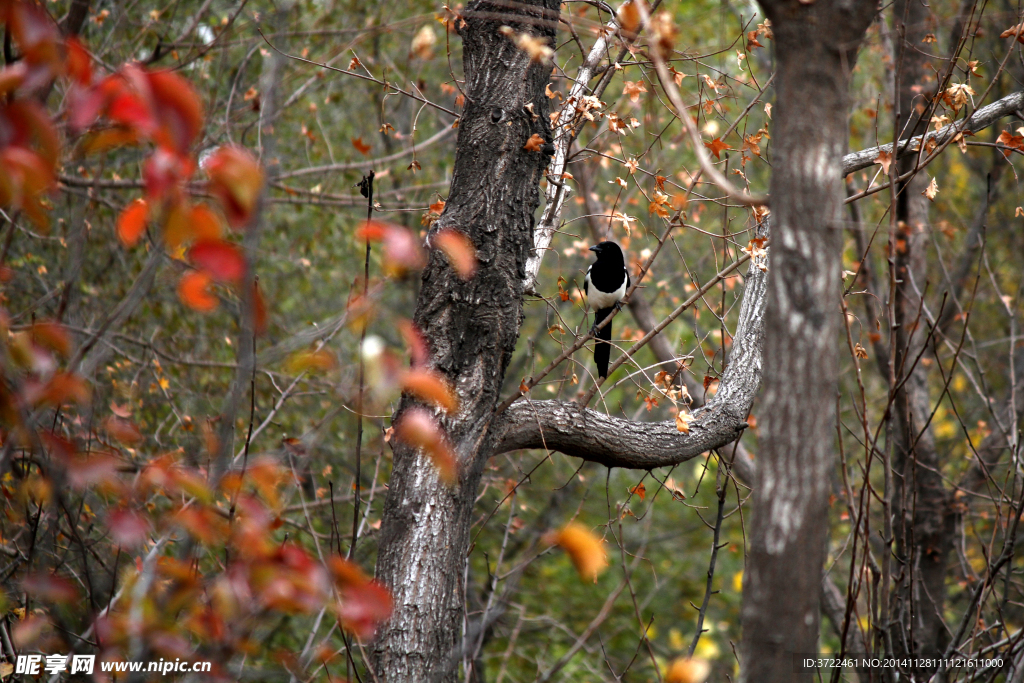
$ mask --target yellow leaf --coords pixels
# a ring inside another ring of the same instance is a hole
[[[549,532],[544,538],[546,542],[560,546],[569,556],[582,579],[591,579],[596,583],[598,575],[608,566],[607,555],[603,541],[589,529],[576,522],[570,522],[562,530]]]

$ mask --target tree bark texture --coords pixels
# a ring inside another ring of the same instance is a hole
[[[835,399],[838,377],[838,344],[842,233],[842,161],[848,135],[846,115],[848,82],[858,46],[876,11],[875,3],[829,0],[806,4],[794,0],[760,1],[772,23],[777,64],[773,172],[771,182],[773,233],[765,327],[764,405],[749,547],[744,582],[742,616],[741,681],[759,682],[811,680],[811,673],[793,673],[792,654],[817,652],[821,578],[827,538],[829,480],[834,461]]]
[[[559,7],[557,0],[536,0],[512,4],[482,0],[468,4],[459,30],[463,40],[466,105],[459,127],[453,178],[446,208],[426,239],[445,227],[458,230],[471,237],[477,252],[477,272],[469,281],[461,280],[442,253],[432,249],[422,279],[414,320],[430,346],[429,365],[449,379],[460,401],[458,413],[441,421],[461,469],[458,483],[449,487],[440,482],[435,467],[421,454],[406,445],[395,444],[393,469],[384,508],[376,575],[394,592],[394,616],[383,628],[374,646],[374,664],[379,680],[391,682],[455,680],[454,668],[448,666],[449,654],[456,648],[463,608],[463,578],[471,513],[484,459],[480,456],[503,377],[515,347],[523,317],[522,300],[526,261],[531,248],[538,187],[549,157],[522,148],[535,132],[550,141],[547,99],[544,94],[551,66],[533,61],[499,30],[503,26],[553,42]],[[396,413],[396,420],[413,402],[406,397]]]

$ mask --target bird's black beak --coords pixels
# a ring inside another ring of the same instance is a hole
[[[589,251],[597,252],[598,250],[598,246],[596,245],[589,247]]]

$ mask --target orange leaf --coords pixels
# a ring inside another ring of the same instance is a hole
[[[523,149],[532,152],[540,151],[545,142],[544,138],[540,135],[534,132],[523,147]]]
[[[361,137],[351,138],[351,143],[355,149],[365,156],[369,154],[371,150],[371,146],[363,141]]]
[[[475,247],[471,239],[463,233],[454,229],[447,228],[438,232],[431,238],[431,242],[445,253],[452,266],[461,279],[468,280],[472,278],[475,273],[477,264]]]
[[[162,234],[165,245],[169,251],[174,252],[183,245],[190,242],[194,239],[193,226],[191,219],[191,211],[186,200],[173,202],[167,209]]]
[[[438,373],[432,370],[424,369],[414,369],[405,374],[402,384],[402,392],[408,393],[425,402],[442,408],[450,414],[455,413],[458,409],[458,398],[445,379]]]
[[[240,228],[248,224],[257,205],[264,180],[263,172],[257,160],[247,149],[234,145],[227,145],[221,147],[206,160],[203,167],[210,179],[210,189],[221,201],[229,224],[233,227]]]
[[[398,439],[411,446],[423,449],[431,459],[438,470],[440,478],[447,484],[455,484],[458,475],[456,460],[447,444],[442,430],[428,411],[422,408],[414,407],[404,411],[395,425],[395,434]]]
[[[202,271],[191,271],[184,274],[178,284],[178,295],[182,302],[194,310],[205,313],[211,312],[218,307],[219,301],[210,291],[212,280],[208,274]]]
[[[82,153],[87,155],[106,151],[115,148],[133,145],[139,142],[139,137],[136,131],[122,127],[112,127],[92,133],[86,136],[80,146]]]
[[[889,152],[884,150],[880,150],[877,157],[872,162],[882,166],[883,174],[888,175],[890,171],[889,171],[892,160],[892,154]]]
[[[702,659],[678,658],[671,665],[666,673],[665,680],[666,683],[703,683],[707,678],[711,669],[710,664],[706,661]]]
[[[140,198],[133,201],[124,208],[117,219],[116,228],[119,239],[126,247],[131,248],[138,242],[144,232],[148,218],[148,205],[145,200]]]
[[[59,353],[66,357],[70,354],[71,346],[71,342],[67,334],[66,328],[56,322],[41,321],[33,324],[29,331],[31,340],[35,344]]]
[[[209,205],[204,203],[192,206],[189,216],[189,221],[191,225],[191,231],[197,240],[216,240],[223,236],[223,218]]]
[[[261,336],[266,332],[268,321],[268,313],[266,303],[260,290],[255,281],[251,285],[253,289],[254,323],[254,330],[257,336]]]
[[[642,502],[645,498],[646,492],[645,486],[642,481],[635,486],[629,489],[629,492],[638,496]]]
[[[729,149],[728,145],[721,141],[720,138],[716,138],[710,142],[704,142],[704,144],[715,156],[715,157],[720,159],[720,152]]]
[[[241,251],[235,244],[222,240],[203,240],[193,245],[188,252],[188,258],[196,267],[208,273],[215,281],[227,283],[237,283],[241,281],[246,269],[245,260]]]
[[[549,532],[544,538],[546,542],[559,545],[569,556],[582,579],[591,579],[596,583],[598,575],[608,566],[607,555],[603,541],[589,529],[578,523],[570,522],[562,530]]]

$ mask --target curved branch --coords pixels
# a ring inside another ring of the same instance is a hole
[[[919,149],[924,139],[933,140],[938,144],[943,144],[959,132],[966,131],[976,133],[990,126],[1003,117],[1024,110],[1024,91],[1013,93],[977,110],[967,119],[950,124],[938,130],[899,142],[899,156]],[[842,173],[844,177],[856,171],[873,165],[880,152],[892,153],[892,143],[846,154],[842,160]]]
[[[746,419],[761,382],[764,317],[767,294],[767,272],[761,269],[766,261],[759,257],[749,268],[739,319],[728,366],[721,379],[717,393],[705,406],[695,411],[688,433],[680,432],[673,421],[655,423],[637,422],[585,408],[574,402],[553,400],[516,402],[507,409],[494,429],[494,445],[491,455],[527,448],[544,448],[612,467],[647,469],[676,464],[735,441],[747,426]],[[768,238],[769,226],[766,220],[758,227],[757,236]]]

